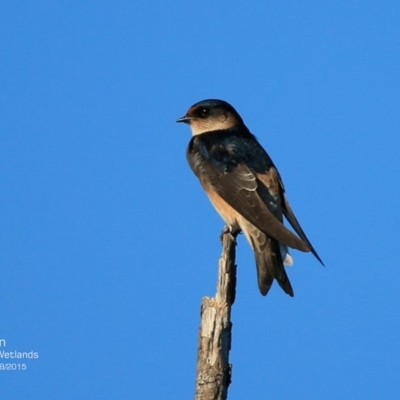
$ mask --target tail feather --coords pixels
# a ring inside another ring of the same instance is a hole
[[[272,284],[274,279],[276,279],[281,288],[290,296],[293,297],[294,295],[293,289],[285,270],[283,264],[279,243],[273,239],[267,237],[267,241],[266,245],[262,251],[255,249],[255,254],[257,269],[258,284],[261,294],[265,296],[268,292]]]
[[[268,265],[265,258],[264,253],[255,251],[255,257],[257,269],[257,275],[259,290],[263,296],[267,295],[272,285],[274,278],[274,276],[268,267]]]
[[[293,297],[294,295],[292,287],[284,268],[284,262],[290,266],[293,262],[286,245],[280,245],[278,241],[267,236],[253,225],[243,218],[239,223],[249,243],[254,251],[257,270],[258,285],[260,291],[263,296],[267,294],[271,287],[275,278],[283,290],[289,295]]]

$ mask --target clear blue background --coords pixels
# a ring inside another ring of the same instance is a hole
[[[186,163],[185,150],[190,137],[189,128],[174,123],[194,103],[205,98],[222,98],[233,104],[270,154],[282,174],[290,202],[303,227],[327,266],[322,268],[311,254],[292,253],[296,264],[288,270],[296,294],[292,300],[275,285],[265,299],[258,293],[253,256],[243,236],[237,245],[238,293],[233,312],[233,380],[228,399],[399,399],[400,386],[399,252],[400,48],[400,2],[394,1],[238,1],[234,2],[26,1],[1,2],[0,11],[0,338],[7,339],[5,351],[39,351],[39,360],[27,361],[27,371],[0,373],[0,398],[14,400],[49,399],[189,399],[193,397],[201,296],[214,295],[222,224]]]

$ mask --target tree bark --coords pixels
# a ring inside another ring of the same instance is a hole
[[[201,324],[199,330],[199,338],[197,364],[196,393],[195,400],[227,400],[228,387],[231,381],[231,376],[232,366],[229,362],[229,352],[231,348],[231,332],[232,328],[231,317],[231,307],[235,300],[236,284],[236,272],[235,257],[236,235],[231,234],[225,229],[221,236],[223,250],[219,262],[219,270],[217,288],[215,298],[203,297],[201,307]]]

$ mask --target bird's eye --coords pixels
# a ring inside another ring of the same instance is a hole
[[[210,111],[209,108],[205,107],[204,107],[200,109],[199,112],[200,117],[204,118],[208,116]]]

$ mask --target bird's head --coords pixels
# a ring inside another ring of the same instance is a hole
[[[183,122],[189,124],[193,135],[196,135],[211,131],[229,129],[235,126],[240,126],[244,124],[240,116],[230,104],[221,100],[210,99],[208,100],[203,100],[191,106],[185,115],[177,120],[176,122]]]

